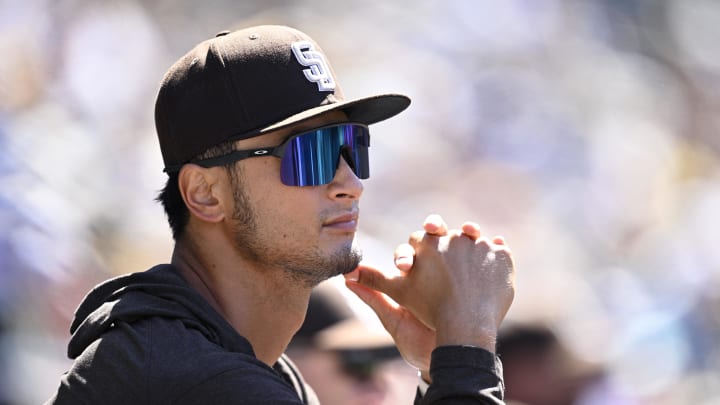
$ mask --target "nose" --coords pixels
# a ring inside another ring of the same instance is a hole
[[[328,186],[328,192],[331,199],[341,199],[343,198],[355,200],[359,199],[364,189],[362,182],[355,174],[344,158],[339,159],[338,167],[332,182]]]

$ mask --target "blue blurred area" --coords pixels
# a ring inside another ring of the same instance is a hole
[[[405,114],[373,127],[372,176],[366,183],[360,231],[367,259],[390,269],[393,249],[431,213],[439,213],[455,228],[465,220],[476,220],[489,235],[503,234],[514,251],[518,265],[517,296],[508,320],[547,322],[573,354],[606,370],[604,379],[577,401],[582,404],[707,404],[720,402],[720,198],[720,24],[720,3],[713,0],[676,1],[552,0],[345,1],[172,1],[0,0],[0,249],[0,403],[35,404],[48,398],[70,363],[64,356],[72,311],[93,284],[112,275],[142,270],[169,259],[172,243],[162,209],[153,199],[165,180],[153,122],[154,97],[166,67],[196,43],[222,30],[264,23],[293,25],[317,39],[327,53],[347,96],[356,98],[372,92],[395,91],[410,94],[414,103]]]

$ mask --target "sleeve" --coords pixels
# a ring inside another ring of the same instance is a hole
[[[432,353],[430,373],[433,382],[423,396],[419,389],[416,393],[415,405],[444,404],[504,404],[504,383],[502,377],[502,364],[496,355],[484,349],[468,346],[444,346],[436,348]]]

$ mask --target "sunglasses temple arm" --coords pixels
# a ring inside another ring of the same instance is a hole
[[[274,151],[278,148],[260,148],[262,149],[241,150],[232,152],[228,154],[212,158],[206,159],[194,160],[190,162],[206,168],[226,165],[241,160],[254,157],[260,157],[270,155],[275,155]]]

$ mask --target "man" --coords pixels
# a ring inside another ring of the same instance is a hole
[[[172,404],[259,403],[280,404],[317,403],[315,395],[283,352],[302,323],[313,286],[330,277],[346,273],[348,287],[376,311],[406,361],[420,370],[419,403],[501,402],[503,389],[500,363],[493,353],[497,330],[512,301],[514,271],[510,253],[501,238],[485,239],[475,223],[465,223],[460,230],[449,230],[439,216],[429,216],[423,228],[397,249],[394,258],[403,276],[388,278],[378,269],[358,265],[362,256],[355,242],[362,182],[368,175],[368,125],[393,116],[408,107],[410,99],[401,95],[380,95],[346,102],[325,55],[312,39],[297,30],[279,26],[260,26],[219,35],[196,46],[170,68],[162,83],[156,103],[156,125],[168,181],[159,198],[164,205],[175,241],[171,263],[108,281],[91,291],[76,311],[68,353],[75,361],[50,403]]]

